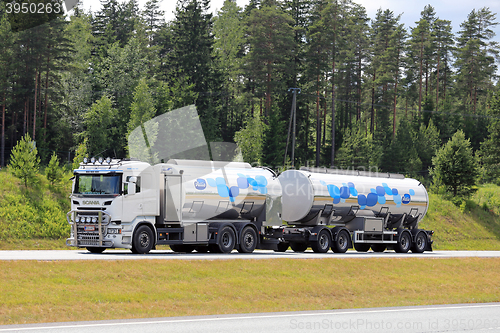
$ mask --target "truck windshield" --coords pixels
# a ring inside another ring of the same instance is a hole
[[[76,176],[75,190],[74,194],[89,194],[112,195],[116,195],[120,194],[121,176],[115,174],[111,175],[107,174],[81,174]]]

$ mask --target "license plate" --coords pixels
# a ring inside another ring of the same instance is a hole
[[[95,231],[95,226],[84,226],[84,230],[87,231]]]

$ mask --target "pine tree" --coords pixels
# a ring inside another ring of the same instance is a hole
[[[75,155],[72,164],[72,170],[75,170],[79,168],[79,164],[83,162],[85,157],[88,157],[87,148],[87,139],[84,139],[84,142],[79,144],[75,152]]]
[[[475,186],[477,182],[478,174],[478,164],[471,148],[470,141],[466,139],[463,131],[459,130],[453,136],[436,154],[436,156],[432,159],[433,167],[430,172],[435,186],[443,186],[446,192],[457,202],[463,197],[467,197],[476,190]]]
[[[0,161],[0,167],[5,166],[5,153],[6,119],[8,96],[10,100],[11,95],[9,91],[12,86],[13,72],[13,63],[12,59],[13,54],[13,50],[12,46],[15,41],[15,35],[12,33],[9,21],[4,8],[4,2],[0,2],[0,7],[0,95],[1,117]]]
[[[59,162],[60,164],[59,159],[56,153],[54,151],[52,155],[46,170],[45,168],[45,173],[47,178],[51,184],[52,185],[59,182],[62,178],[62,170],[60,169]]]
[[[269,115],[273,101],[274,94],[278,92],[284,92],[288,87],[284,86],[282,79],[290,70],[292,65],[294,40],[293,27],[294,22],[289,13],[284,12],[278,5],[277,1],[271,0],[265,3],[259,8],[252,10],[246,22],[248,28],[247,33],[247,39],[249,50],[245,58],[245,68],[248,76],[257,87],[263,87],[257,93],[264,96],[264,119]]]
[[[135,90],[133,100],[131,107],[130,119],[127,126],[128,130],[128,145],[129,153],[136,155],[130,157],[138,158],[141,160],[153,163],[157,160],[152,154],[152,148],[155,144],[158,134],[158,124],[149,122],[156,114],[156,110],[154,106],[154,101],[145,79],[141,79]],[[140,144],[144,141],[146,149],[137,149],[141,146],[145,146]]]
[[[87,141],[87,145],[90,156],[95,157],[102,157],[105,152],[112,151],[113,146],[112,143],[112,139],[113,135],[116,130],[116,111],[112,106],[112,100],[108,97],[105,94],[101,99],[96,101],[85,115],[84,123],[86,128],[82,135]]]
[[[35,180],[39,169],[40,161],[35,143],[27,133],[23,138],[21,138],[11,152],[9,170],[14,176],[20,178],[24,183],[25,187],[26,187]]]
[[[497,92],[491,96],[489,101],[490,105],[489,115],[491,116],[488,126],[488,136],[481,144],[479,152],[480,161],[482,166],[484,175],[482,180],[485,182],[494,182],[500,185],[500,107],[500,92]]]
[[[176,9],[176,17],[171,26],[170,44],[171,48],[166,61],[167,76],[173,80],[184,80],[193,85],[194,92],[198,94],[196,105],[204,131],[208,142],[218,141],[221,134],[220,122],[221,100],[218,96],[221,91],[222,82],[219,71],[214,60],[213,48],[214,42],[212,15],[208,13],[209,5],[209,0],[179,0]]]

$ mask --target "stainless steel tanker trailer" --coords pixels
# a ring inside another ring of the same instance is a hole
[[[188,252],[216,252],[229,253],[234,249],[247,254],[257,249],[270,249],[284,252],[290,247],[299,253],[311,247],[314,252],[324,253],[331,249],[335,252],[344,252],[353,247],[358,251],[393,249],[398,252],[416,252],[431,251],[432,232],[419,229],[418,224],[427,211],[428,197],[425,188],[418,181],[397,175],[377,174],[363,175],[359,173],[321,169],[288,170],[278,175],[266,167],[251,167],[248,163],[180,160],[174,160],[154,165],[135,160],[100,160],[85,161],[74,172],[71,207],[66,217],[71,226],[71,235],[66,242],[68,246],[83,247],[96,254],[108,248],[129,248],[135,253],[147,253],[158,245],[169,245],[173,251]]]

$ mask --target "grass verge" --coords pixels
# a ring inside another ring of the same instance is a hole
[[[68,262],[6,261],[0,262],[0,296],[0,324],[16,324],[44,322],[92,320],[239,313],[314,310],[455,303],[494,302],[500,301],[500,259],[476,258],[452,259],[317,259],[301,260],[279,259],[266,260],[164,261],[153,260],[129,261],[88,261]]]

